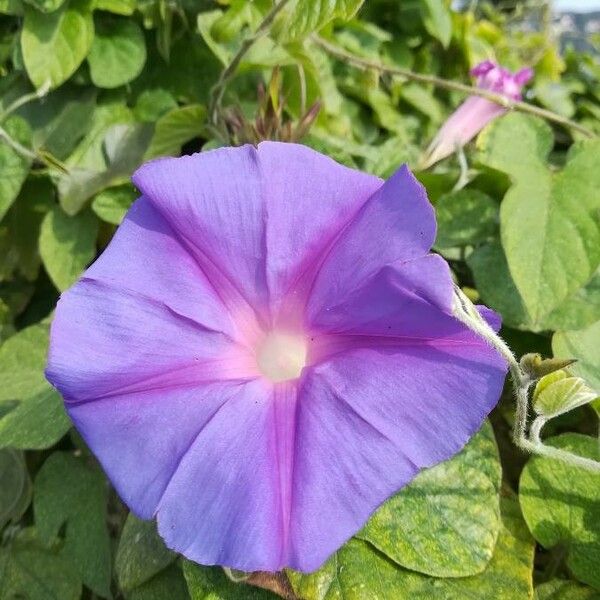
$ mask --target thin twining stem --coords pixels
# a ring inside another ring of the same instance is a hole
[[[24,105],[34,100],[40,100],[47,94],[50,89],[50,81],[48,80],[38,89],[32,92],[23,95],[18,98],[0,113],[0,123],[4,121],[7,117]]]
[[[36,151],[25,146],[13,138],[4,128],[0,126],[0,140],[2,140],[18,154],[32,161],[37,161],[47,167],[47,168],[55,170],[62,174],[67,174],[68,170],[64,164],[47,151]]]
[[[386,73],[422,83],[474,96],[479,96],[500,105],[506,109],[531,114],[571,129],[591,138],[597,135],[587,128],[561,115],[525,102],[512,99],[492,91],[472,86],[455,81],[416,72],[405,68],[387,65],[380,62],[357,56],[348,52],[342,48],[329,42],[317,35],[313,35],[311,39],[325,51],[343,62],[361,69],[371,69],[379,72]]]
[[[528,437],[527,429],[529,410],[529,390],[535,381],[525,372],[508,346],[483,318],[475,307],[458,286],[455,286],[454,316],[501,354],[508,362],[516,403],[515,422],[513,432],[513,440],[517,446],[528,452],[559,460],[571,465],[600,473],[600,462],[580,456],[570,452],[544,444],[541,439],[540,433],[545,421],[539,418],[534,421]]]
[[[22,156],[31,160],[39,159],[37,153],[23,145],[19,142],[11,137],[10,135],[4,128],[0,127],[0,139],[5,141],[7,145],[11,147],[16,153]]]
[[[209,104],[209,117],[212,125],[218,125],[219,113],[219,108],[227,85],[234,75],[243,57],[257,40],[267,34],[275,18],[290,0],[279,0],[266,15],[254,33],[245,39],[238,50],[229,63],[221,73],[211,92]]]

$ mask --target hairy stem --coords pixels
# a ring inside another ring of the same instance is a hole
[[[541,437],[541,431],[545,424],[546,424],[547,420],[544,416],[537,416],[534,420],[530,428],[530,438],[534,444],[542,444]]]
[[[363,69],[372,69],[380,72],[403,77],[407,79],[474,96],[479,96],[500,105],[506,109],[531,114],[571,129],[591,138],[596,137],[595,133],[583,126],[563,116],[553,112],[522,101],[513,100],[501,94],[488,90],[468,85],[458,82],[430,75],[415,72],[405,68],[386,65],[380,62],[356,56],[316,35],[310,38],[328,53],[345,63]]]
[[[546,420],[540,416],[534,420],[528,437],[527,428],[529,409],[529,390],[534,381],[522,368],[512,351],[500,336],[493,330],[458,286],[455,286],[455,297],[454,316],[501,354],[508,363],[516,402],[515,422],[513,432],[513,440],[516,445],[525,451],[559,460],[580,468],[600,472],[600,462],[577,455],[567,451],[544,444],[540,437],[540,432]]]

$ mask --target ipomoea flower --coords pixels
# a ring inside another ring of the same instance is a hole
[[[507,109],[499,104],[478,96],[471,96],[452,114],[442,126],[431,143],[420,166],[425,169],[452,154],[476,136],[478,132],[493,119],[505,113]],[[490,61],[484,61],[471,70],[471,75],[477,78],[477,86],[503,95],[510,100],[520,100],[522,87],[533,77],[533,71],[529,68],[524,68],[514,74],[500,66]]]
[[[428,253],[436,235],[434,213],[425,192],[405,166],[386,181],[342,166],[302,145],[263,142],[257,147],[226,148],[184,157],[160,159],[142,166],[132,178],[143,195],[132,207],[108,248],[59,302],[53,324],[47,377],[63,394],[69,415],[131,510],[142,518],[157,517],[159,531],[169,547],[200,563],[224,565],[244,570],[315,569],[363,525],[371,513],[422,470],[454,455],[478,429],[498,399],[507,367],[501,357],[451,316],[453,291],[449,268],[442,258]],[[498,323],[492,312],[482,308],[485,317]]]

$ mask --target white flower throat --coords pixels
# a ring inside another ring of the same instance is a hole
[[[292,334],[274,330],[267,334],[259,345],[257,353],[257,361],[260,372],[268,379],[274,382],[280,382],[297,378],[306,364],[307,354],[307,344],[305,339],[302,335]]]

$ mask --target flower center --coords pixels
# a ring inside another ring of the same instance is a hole
[[[279,382],[297,378],[306,364],[307,352],[307,343],[302,335],[292,334],[274,330],[267,334],[258,347],[257,358],[258,367],[263,376],[274,382]]]

